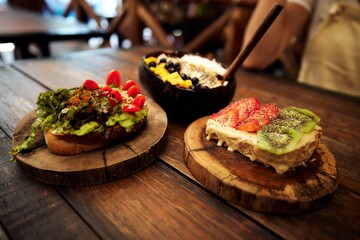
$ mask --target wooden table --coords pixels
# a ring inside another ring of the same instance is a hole
[[[138,67],[141,55],[155,49],[137,48],[131,50],[115,51],[108,48],[55,59],[17,61],[13,64],[0,66],[0,106],[0,238],[19,239],[266,239],[359,239],[360,233],[360,107],[359,100],[308,87],[283,79],[279,79],[256,73],[238,71],[237,76],[238,86],[234,100],[254,95],[263,103],[276,102],[281,107],[293,105],[312,109],[320,116],[324,133],[323,140],[337,160],[338,172],[338,188],[326,206],[319,210],[306,214],[294,216],[280,216],[262,213],[235,206],[208,191],[194,179],[184,163],[183,156],[183,147],[184,133],[187,125],[169,121],[166,147],[157,160],[148,167],[133,175],[106,184],[84,187],[61,187],[44,184],[31,179],[23,174],[17,164],[9,161],[11,157],[8,153],[14,128],[24,115],[35,108],[35,102],[39,93],[46,90],[80,85],[86,78],[91,78],[99,82],[104,79],[109,70],[116,68],[120,70],[124,79],[138,79]]]
[[[28,58],[32,56],[29,52],[28,49],[30,43],[36,43],[41,49],[42,56],[45,57],[51,55],[49,47],[49,43],[53,41],[88,39],[92,37],[104,37],[108,36],[106,30],[98,29],[91,29],[88,25],[77,22],[70,22],[61,17],[43,16],[40,14],[4,5],[0,5],[0,43],[12,42],[16,45],[17,58]]]

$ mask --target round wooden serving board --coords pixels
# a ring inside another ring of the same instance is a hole
[[[184,138],[185,142],[184,151],[184,158],[188,168],[195,178],[209,190],[236,205],[258,211],[276,214],[286,215],[303,213],[323,207],[337,187],[337,174],[336,161],[324,143],[320,143],[307,164],[307,167],[297,167],[294,171],[290,171],[283,174],[277,174],[274,169],[266,167],[262,164],[250,160],[238,152],[229,152],[226,147],[219,147],[214,140],[207,141],[205,130],[208,117],[204,117],[195,121],[187,128]]]
[[[137,132],[129,137],[104,148],[76,155],[67,156],[63,156],[52,154],[47,147],[42,132],[38,128],[37,138],[31,146],[29,152],[17,154],[16,161],[24,172],[27,175],[39,181],[51,184],[65,186],[81,186],[99,184],[122,178],[143,169],[157,158],[163,149],[165,144],[165,133],[167,126],[167,116],[163,109],[152,100],[148,98],[147,103],[149,108],[149,112],[145,126]],[[37,117],[34,111],[27,114],[18,124],[14,131],[13,140],[13,145],[20,145],[29,135],[31,131],[31,125]]]

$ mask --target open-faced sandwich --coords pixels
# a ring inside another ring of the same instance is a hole
[[[99,85],[95,81],[87,79],[82,86],[68,89],[62,88],[52,91],[43,92],[39,94],[37,101],[37,119],[32,125],[32,133],[23,144],[14,147],[10,152],[14,155],[28,148],[35,137],[37,127],[40,127],[44,134],[45,140],[48,148],[52,153],[60,155],[72,155],[100,148],[117,140],[128,136],[139,130],[146,122],[148,111],[145,96],[141,94],[140,90],[134,80],[128,80],[122,86],[120,73],[116,70],[112,70],[108,74],[104,85]]]
[[[230,104],[225,108],[214,114],[208,120],[206,126],[206,132],[208,140],[212,139],[217,141],[217,145],[222,146],[226,146],[229,151],[237,151],[253,161],[257,161],[267,166],[273,167],[277,173],[283,173],[301,165],[306,165],[306,163],[311,157],[320,140],[322,133],[322,129],[318,124],[321,119],[309,110],[291,106],[280,110],[275,104],[269,104],[263,105],[255,98],[245,98]]]

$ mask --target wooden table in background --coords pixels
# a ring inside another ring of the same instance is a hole
[[[32,57],[28,50],[29,44],[33,43],[37,44],[41,51],[42,56],[45,57],[52,55],[49,48],[49,43],[53,41],[70,40],[87,40],[92,37],[108,37],[106,30],[98,29],[91,29],[88,25],[77,22],[69,22],[64,18],[60,17],[44,16],[39,13],[32,12],[4,5],[0,5],[0,43],[11,42],[15,44],[17,58],[23,59]]]
[[[338,188],[325,208],[307,214],[295,216],[280,216],[261,213],[234,206],[208,191],[195,180],[183,162],[183,145],[184,133],[187,125],[169,121],[167,135],[167,144],[159,159],[148,167],[135,174],[119,180],[100,185],[84,187],[59,187],[40,183],[24,175],[16,164],[8,160],[12,157],[8,154],[14,129],[24,115],[35,108],[35,102],[39,93],[48,89],[78,86],[88,77],[99,82],[103,81],[108,71],[115,68],[121,71],[123,79],[134,79],[138,82],[138,67],[142,54],[155,50],[147,48],[137,48],[130,50],[116,51],[109,49],[104,49],[53,59],[17,61],[13,64],[0,66],[0,210],[0,239],[11,239],[282,239],[359,239],[360,233],[360,100],[316,89],[285,80],[256,73],[238,71],[237,76],[238,85],[234,100],[254,95],[263,103],[275,102],[281,107],[292,105],[311,109],[320,116],[324,134],[323,141],[335,156],[338,168]]]

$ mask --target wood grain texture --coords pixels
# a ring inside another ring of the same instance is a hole
[[[9,239],[72,239],[76,238],[81,239],[98,239],[96,234],[63,199],[63,197],[51,186],[37,182],[26,176],[21,172],[16,163],[10,161],[11,157],[8,151],[11,146],[11,141],[0,129],[0,167],[1,171],[0,178],[0,221],[4,228],[6,234]],[[0,239],[7,239],[2,237],[2,231],[0,226]]]
[[[215,141],[210,141],[206,140],[205,128],[208,117],[204,117],[192,123],[186,130],[184,139],[185,143],[184,154],[184,158],[189,169],[192,173],[205,187],[227,200],[240,206],[258,211],[286,215],[309,212],[324,206],[337,187],[337,172],[335,159],[326,146],[322,143],[319,144],[306,167],[297,167],[295,171],[290,171],[283,174],[278,174],[271,168],[266,167],[262,164],[251,161],[242,155],[236,152],[230,152],[224,147],[219,147]]]
[[[2,128],[8,136],[11,136],[14,130],[17,123],[23,118],[25,114],[34,109],[36,105],[36,100],[39,92],[47,90],[45,88],[32,81],[28,78],[19,72],[15,70],[9,66],[3,65],[5,66],[0,66],[0,72],[1,70],[0,79],[1,84],[0,87],[1,91],[0,98],[0,107],[1,105],[0,118],[2,119],[1,126]]]
[[[25,174],[39,181],[51,184],[65,186],[80,186],[98,184],[125,177],[142,169],[147,166],[157,158],[163,149],[165,144],[164,138],[167,125],[167,118],[165,113],[155,102],[148,98],[147,102],[149,109],[146,125],[136,133],[111,145],[101,149],[70,156],[63,156],[52,154],[44,143],[41,131],[36,134],[38,138],[30,148],[31,152],[21,153],[16,155],[17,162]],[[36,117],[35,110],[26,115],[19,123],[15,129],[13,137],[13,146],[21,144],[29,135],[31,130],[30,126],[34,121]]]
[[[99,235],[101,239],[195,239],[250,239],[255,237],[259,239],[279,239],[276,235],[254,222],[230,205],[224,204],[222,200],[203,190],[203,188],[195,185],[180,174],[159,161],[155,161],[147,168],[124,179],[100,185],[77,188],[59,188],[60,192]]]

